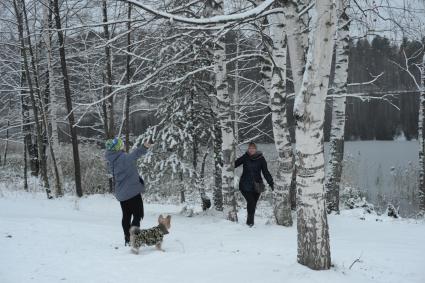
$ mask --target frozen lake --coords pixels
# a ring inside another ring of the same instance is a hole
[[[345,148],[343,182],[344,186],[349,186],[359,189],[364,192],[369,202],[373,203],[378,210],[384,209],[389,202],[396,206],[400,206],[400,213],[405,216],[413,215],[418,206],[417,202],[418,162],[418,157],[419,143],[416,141],[353,141],[345,143]],[[276,162],[276,151],[273,144],[259,144],[258,149],[264,152],[265,155],[274,176],[276,171],[275,160]],[[325,148],[325,158],[327,158],[328,146],[326,143]],[[245,147],[241,147],[238,151],[238,155],[244,151]]]

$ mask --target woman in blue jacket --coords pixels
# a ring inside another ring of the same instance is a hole
[[[247,152],[235,161],[235,167],[240,167],[238,166],[243,165],[243,171],[240,180],[239,184],[239,188],[242,194],[247,202],[247,220],[246,224],[251,227],[254,225],[254,218],[257,202],[260,196],[261,192],[258,192],[255,187],[256,187],[255,183],[260,184],[260,186],[264,186],[263,181],[261,174],[262,173],[267,182],[273,191],[274,185],[273,179],[267,167],[267,163],[262,153],[258,151],[255,143],[249,143]]]
[[[146,154],[147,150],[150,146],[150,144],[146,143],[142,146],[138,147],[128,154],[124,150],[124,144],[121,138],[115,138],[107,141],[105,157],[108,162],[108,168],[110,173],[113,177],[114,183],[114,194],[118,201],[120,201],[122,212],[122,226],[125,238],[125,245],[129,245],[130,237],[129,231],[131,226],[136,226],[140,227],[140,222],[144,216],[143,201],[141,195],[145,191],[143,179],[140,176],[138,171],[136,162],[142,155]]]

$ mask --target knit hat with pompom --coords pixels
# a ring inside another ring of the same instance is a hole
[[[115,137],[117,138],[107,140],[105,144],[106,149],[110,151],[119,151],[123,149],[124,147],[124,145],[122,140],[123,139]]]

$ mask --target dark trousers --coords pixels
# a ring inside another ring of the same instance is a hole
[[[122,210],[122,226],[125,236],[126,240],[129,240],[130,235],[129,231],[131,226],[136,226],[140,227],[140,222],[142,218],[143,220],[144,215],[144,211],[143,202],[141,195],[140,194],[128,200],[120,202]]]
[[[241,190],[241,192],[245,199],[247,203],[247,220],[246,224],[251,225],[255,224],[254,223],[254,218],[257,202],[261,194],[253,191],[245,191]]]

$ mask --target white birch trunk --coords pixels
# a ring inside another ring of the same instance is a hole
[[[222,160],[223,164],[222,169],[222,185],[224,212],[226,219],[237,222],[237,215],[235,189],[234,183],[235,171],[234,165],[235,159],[235,137],[232,116],[232,110],[230,96],[228,91],[227,70],[227,62],[225,48],[225,39],[223,36],[216,39],[214,47],[214,62],[215,84],[217,95],[218,109],[219,113],[218,117],[220,124],[222,136]],[[210,1],[213,16],[222,15],[224,2],[223,0]]]
[[[348,72],[349,48],[349,38],[350,40],[349,30],[350,20],[348,15],[349,3],[350,0],[337,0],[338,29],[337,33],[335,65],[335,74],[333,87],[332,108],[332,119],[330,135],[330,140],[329,161],[326,169],[325,186],[327,205],[328,212],[334,211],[339,212],[339,197],[341,177],[343,168],[344,142],[345,115]]]
[[[272,63],[270,59],[261,58],[261,68],[260,72],[262,80],[263,85],[266,92],[270,94],[271,90],[272,68]],[[270,35],[270,29],[267,22],[267,24],[263,31],[265,34]],[[270,52],[267,45],[266,44],[266,48],[265,52],[271,53]]]
[[[236,60],[235,65],[235,84],[233,96],[233,102],[234,108],[233,106],[234,120],[235,145],[239,144],[239,109],[240,100],[239,85],[239,60]],[[237,33],[236,46],[236,57],[238,57],[240,53],[240,29],[235,32]]]
[[[308,15],[307,13],[299,17],[298,14],[305,8],[305,4],[303,0],[299,0],[297,1],[288,1],[285,6],[285,21],[287,40],[291,67],[295,93],[298,93],[300,90],[304,72],[306,60],[305,58],[308,45],[308,30],[306,24],[308,21]]]
[[[424,53],[421,71],[421,86],[419,102],[420,101],[419,109],[418,126],[418,138],[420,147],[419,150],[419,191],[420,207],[420,211],[425,215],[425,139],[425,95],[425,55]]]
[[[293,152],[291,142],[289,129],[286,114],[286,102],[287,98],[286,87],[286,72],[287,50],[285,30],[283,15],[279,14],[274,14],[267,17],[270,27],[270,35],[272,42],[272,48],[271,53],[273,61],[270,94],[272,122],[275,146],[278,154],[278,168],[277,175],[275,179],[274,202],[274,214],[277,224],[285,226],[292,226],[292,222],[290,196],[290,186],[292,178],[292,173],[294,168],[293,163]]]
[[[315,270],[329,269],[331,264],[328,226],[325,205],[324,182],[324,154],[323,131],[325,103],[328,88],[334,42],[335,24],[335,8],[332,0],[316,1],[312,16],[306,67],[299,95],[300,105],[294,104],[294,112],[297,118],[296,139],[297,191],[298,196],[297,203],[298,257],[298,262]]]
[[[59,109],[54,81],[53,54],[51,29],[53,28],[53,22],[51,10],[51,1],[47,0],[44,6],[44,21],[45,31],[43,34],[45,44],[46,44],[49,87],[50,113],[46,113],[48,122],[50,117],[51,131],[49,138],[49,145],[55,153],[61,153],[61,148],[59,142],[57,119],[59,111]],[[55,196],[62,196],[63,192],[62,188],[63,172],[60,160],[60,154],[51,154],[51,165],[55,174]]]
[[[293,82],[295,93],[298,93],[300,90],[304,72],[305,69],[306,53],[308,45],[308,31],[307,24],[309,20],[308,12],[299,16],[299,13],[305,9],[306,5],[304,0],[296,0],[294,1],[287,1],[284,6],[285,10],[285,22],[287,41],[290,62]],[[290,191],[291,199],[291,205],[294,209],[296,206],[296,168],[293,169],[292,182]],[[295,156],[293,156],[293,164],[295,164]],[[291,142],[296,143],[295,139]]]

